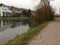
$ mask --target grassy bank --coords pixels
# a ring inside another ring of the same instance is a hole
[[[25,33],[21,34],[22,35],[17,35],[13,40],[7,41],[9,42],[3,45],[25,45],[27,42],[29,40],[35,35],[39,33],[49,22],[46,22],[38,26],[32,28]]]
[[[29,19],[29,17],[0,17],[0,20],[14,20],[25,19]]]

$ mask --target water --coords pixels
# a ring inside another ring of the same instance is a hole
[[[1,45],[5,43],[9,41],[7,40],[10,40],[14,38],[14,36],[15,38],[17,34],[21,35],[19,34],[26,32],[27,32],[27,31],[29,28],[27,20],[17,20],[19,21],[16,20],[14,21],[0,21],[0,45]]]

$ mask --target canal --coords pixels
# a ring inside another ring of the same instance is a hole
[[[1,20],[0,23],[0,45],[2,45],[12,39],[17,36],[18,33],[19,35],[23,33],[28,31],[29,27],[27,20],[17,20],[11,21],[5,20]]]

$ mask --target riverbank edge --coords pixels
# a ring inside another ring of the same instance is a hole
[[[20,35],[17,35],[14,39],[9,41],[3,45],[26,45],[26,44],[31,38],[32,40],[32,36],[33,37],[39,33],[45,26],[47,26],[50,21],[49,21],[47,22],[46,22],[42,24],[41,24],[38,26],[32,28],[27,31],[27,32]]]
[[[0,20],[14,20],[25,19],[29,19],[29,17],[0,17]]]

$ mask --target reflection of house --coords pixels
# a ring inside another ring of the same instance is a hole
[[[2,31],[8,28],[12,25],[12,22],[10,21],[0,21],[0,31]]]
[[[0,16],[11,16],[11,12],[12,13],[10,9],[9,11],[9,7],[3,4],[0,4]]]

